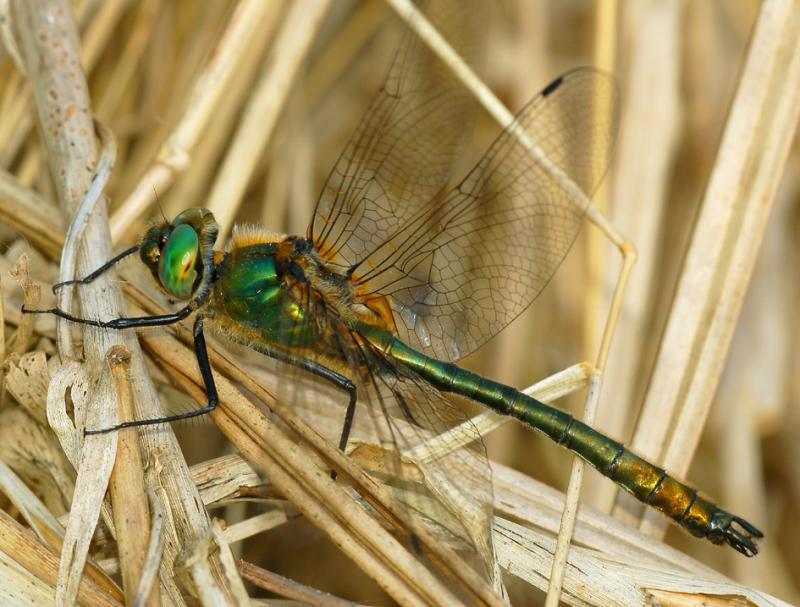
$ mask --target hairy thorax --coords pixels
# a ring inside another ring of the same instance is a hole
[[[363,323],[385,327],[387,323],[380,313],[357,300],[350,279],[332,270],[315,252],[307,241],[250,228],[234,232],[229,250],[217,256],[216,273],[209,293],[211,310],[215,311],[214,321],[230,339],[260,349],[276,349],[295,353],[310,348],[328,358],[341,358],[348,344],[354,344],[353,329]]]

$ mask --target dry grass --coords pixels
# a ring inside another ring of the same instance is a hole
[[[312,427],[270,393],[280,393],[280,378],[268,370],[211,352],[223,404],[208,423],[145,429],[82,438],[78,428],[109,426],[117,416],[156,417],[161,408],[204,398],[188,331],[78,332],[47,317],[21,316],[20,304],[50,306],[50,284],[73,275],[84,275],[136,239],[150,219],[157,219],[156,195],[168,218],[190,205],[211,207],[226,233],[236,221],[262,222],[272,230],[303,234],[321,182],[379,86],[397,39],[405,2],[322,0],[210,2],[104,1],[62,1],[0,3],[0,242],[2,397],[0,415],[0,602],[4,604],[182,604],[192,595],[209,604],[243,604],[267,593],[317,605],[384,602],[501,604],[495,589],[473,573],[456,549],[433,531],[419,535],[429,568],[390,532],[399,517],[390,490],[365,473],[369,459],[343,456],[322,436],[337,432],[330,396],[311,392],[319,413]],[[506,107],[517,108],[561,70],[592,63],[617,73],[623,100],[621,130],[612,168],[581,238],[543,297],[508,329],[465,364],[518,387],[548,377],[530,390],[546,402],[586,388],[581,416],[698,485],[767,532],[760,556],[753,560],[675,532],[664,539],[665,521],[617,494],[615,486],[526,430],[486,414],[479,419],[494,463],[495,545],[512,604],[611,605],[778,604],[800,600],[800,441],[797,305],[798,157],[792,146],[800,101],[800,11],[789,0],[601,3],[505,1],[486,25],[489,53],[486,80],[469,84],[489,110],[478,126],[472,158],[489,142]],[[122,264],[125,281],[101,280],[80,291],[82,316],[101,318],[163,311],[139,266]],[[71,306],[65,289],[58,305]]]

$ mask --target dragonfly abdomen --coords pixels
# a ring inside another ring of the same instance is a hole
[[[358,331],[380,350],[411,368],[438,389],[473,399],[502,414],[514,417],[534,429],[542,432],[553,440],[581,457],[604,475],[615,482],[642,502],[662,512],[697,537],[705,537],[714,543],[726,542],[744,554],[751,555],[757,553],[757,549],[750,536],[761,537],[761,532],[746,521],[729,513],[698,494],[697,490],[672,477],[663,469],[648,462],[627,449],[620,443],[604,435],[565,412],[545,404],[512,388],[461,368],[454,364],[435,360],[411,348],[389,333],[373,327],[363,327]],[[736,522],[745,532],[734,527]]]

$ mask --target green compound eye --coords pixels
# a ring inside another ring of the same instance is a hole
[[[199,248],[199,240],[196,232],[189,224],[181,224],[174,228],[162,250],[159,261],[158,270],[159,279],[163,287],[174,297],[185,300],[190,298],[198,275],[195,264]]]

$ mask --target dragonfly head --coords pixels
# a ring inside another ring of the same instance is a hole
[[[195,207],[183,211],[171,222],[151,227],[144,236],[140,249],[140,258],[150,270],[160,287],[169,295],[179,300],[187,300],[207,292],[213,268],[213,246],[218,233],[218,226],[211,212],[204,208]]]

